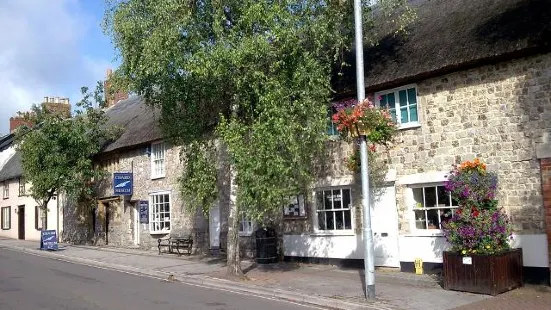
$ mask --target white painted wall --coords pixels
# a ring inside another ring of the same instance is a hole
[[[37,204],[31,196],[18,196],[19,187],[19,183],[18,179],[13,179],[9,181],[9,199],[0,199],[0,207],[11,207],[11,226],[9,230],[4,230],[0,229],[0,237],[18,239],[19,221],[18,206],[25,206],[25,239],[39,241],[40,239],[40,231],[35,228],[35,207]],[[57,200],[51,200],[48,204],[48,208],[47,229],[52,230],[57,230]],[[27,183],[26,186],[27,192],[29,189],[31,184]],[[0,185],[0,195],[2,195],[2,189]],[[62,223],[61,218],[59,223]]]
[[[417,258],[421,258],[424,262],[443,263],[442,251],[450,247],[443,236],[412,236],[402,235],[399,239],[400,262],[412,262]],[[547,248],[547,236],[544,234],[538,234],[536,235],[513,235],[513,239],[511,243],[512,247],[517,248],[521,247],[523,250],[523,262],[524,266],[535,267],[549,267]]]
[[[363,259],[363,245],[361,236],[347,235],[313,235],[304,234],[300,235],[283,235],[284,256],[348,259]],[[449,247],[444,237],[440,236],[407,236],[403,235],[399,237],[399,257],[401,262],[413,262],[417,257],[421,258],[424,262],[442,263],[442,251]],[[523,251],[523,262],[524,266],[535,267],[549,267],[547,252],[547,236],[544,234],[536,235],[513,235],[513,240],[511,244],[514,248],[522,247]]]

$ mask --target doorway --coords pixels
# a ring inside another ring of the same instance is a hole
[[[209,227],[210,247],[212,249],[219,249],[220,247],[220,209],[218,205],[212,207],[209,212]]]
[[[25,206],[18,206],[18,239],[23,240],[25,239]]]
[[[133,224],[133,242],[135,246],[139,246],[140,242],[140,234],[139,230],[140,224],[140,206],[139,202],[134,204],[133,213],[134,211]]]
[[[398,215],[396,204],[395,185],[393,184],[379,189],[379,195],[373,198],[371,205],[371,218],[374,246],[375,266],[396,267],[400,267],[399,256],[399,238]]]

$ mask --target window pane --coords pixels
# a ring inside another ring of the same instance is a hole
[[[342,207],[342,199],[341,190],[339,189],[332,191],[333,195],[333,209],[341,209]]]
[[[336,229],[339,230],[343,230],[344,228],[344,216],[343,212],[345,211],[338,211],[340,212],[335,212],[335,219]]]
[[[428,228],[429,229],[439,229],[439,217],[438,210],[434,209],[430,210],[427,210]]]
[[[406,107],[404,107],[400,109],[401,117],[401,123],[408,123],[409,121],[408,112],[408,108]]]
[[[418,120],[417,105],[414,105],[409,107],[410,119],[411,122],[417,122]]]
[[[411,104],[415,104],[417,103],[416,98],[416,93],[415,88],[410,88],[406,90],[408,91],[407,92],[408,102],[411,106]]]
[[[343,198],[342,196],[343,201],[342,206],[343,204],[343,208],[351,208],[351,196],[350,189],[343,189],[342,192]]]
[[[423,188],[412,188],[415,204],[414,208],[422,208],[424,207],[423,196]]]
[[[327,228],[325,221],[325,213],[327,212],[318,212],[318,225],[320,230],[326,230]]]
[[[425,192],[425,207],[427,208],[431,208],[436,207],[436,187],[426,187],[424,188]]]
[[[387,108],[388,106],[387,99],[387,95],[381,95],[380,104],[381,107],[383,108]]]
[[[440,212],[440,220],[441,224],[449,220],[453,216],[453,212],[456,210],[450,209],[442,209]]]
[[[444,186],[439,186],[437,187],[438,207],[450,206],[450,195],[446,190]]]
[[[395,109],[391,109],[390,112],[391,116],[393,121],[396,122],[397,120],[396,111]]]
[[[394,93],[389,93],[387,96],[387,98],[388,106],[393,109],[396,108],[395,103],[395,97]]]
[[[426,229],[426,222],[425,211],[423,210],[415,210],[415,216],[416,228],[419,229]]]
[[[351,211],[349,210],[345,211],[344,210],[344,215],[345,229],[352,229],[351,224]]]
[[[399,99],[400,107],[407,107],[408,104],[407,99],[406,91],[404,90],[400,90],[399,93]]]
[[[323,192],[320,191],[315,193],[316,205],[317,210],[323,210],[324,208],[324,201]]]
[[[332,207],[332,196],[331,191],[324,191],[324,202],[323,204],[324,208],[322,209],[331,209]]]
[[[331,230],[335,229],[334,222],[334,213],[333,211],[324,212],[326,213],[326,221],[327,229]]]

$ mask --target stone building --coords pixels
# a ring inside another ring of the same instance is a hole
[[[378,105],[389,108],[399,125],[398,143],[388,150],[381,152],[388,164],[386,183],[372,203],[372,222],[375,242],[376,266],[400,267],[403,271],[413,271],[415,258],[421,258],[426,271],[430,272],[442,264],[442,251],[448,247],[441,230],[441,216],[453,210],[455,206],[442,186],[453,164],[477,157],[487,163],[489,169],[497,172],[499,179],[499,203],[508,212],[514,226],[513,246],[523,248],[525,275],[549,281],[551,226],[551,181],[549,171],[551,159],[551,6],[546,0],[493,0],[475,1],[441,0],[437,1],[416,1],[417,18],[406,36],[383,35],[379,45],[365,49],[365,73],[366,91]],[[328,143],[332,146],[325,175],[315,185],[304,208],[306,216],[285,221],[284,252],[288,259],[315,260],[349,259],[353,261],[363,258],[363,244],[361,236],[361,196],[359,175],[344,171],[342,161],[350,153],[337,141]],[[354,70],[344,74],[352,79],[339,84],[341,99],[354,98]]]

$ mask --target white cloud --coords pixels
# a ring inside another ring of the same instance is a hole
[[[80,86],[94,86],[96,81],[104,78],[105,69],[110,66],[110,59],[96,59],[82,47],[92,31],[100,31],[97,18],[81,10],[79,1],[71,0],[0,0],[0,65],[0,134],[6,134],[9,130],[9,117],[15,115],[17,111],[26,110],[34,103],[40,102],[44,96],[70,97],[72,105],[80,99]]]

